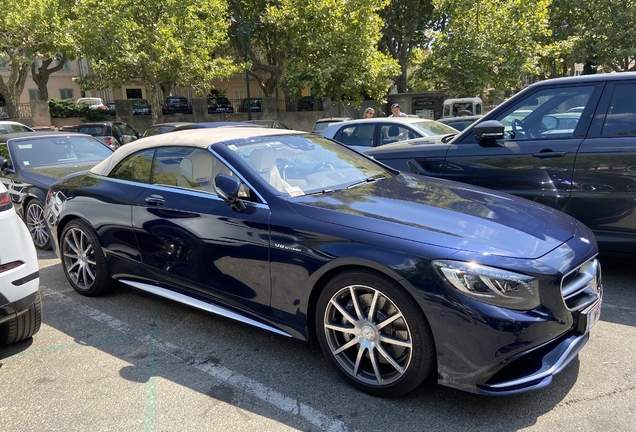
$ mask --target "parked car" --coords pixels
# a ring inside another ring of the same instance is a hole
[[[0,121],[0,134],[14,133],[25,132],[34,132],[34,129],[21,123],[13,121]]]
[[[224,97],[208,97],[207,101],[208,109],[208,113],[233,113],[234,111],[233,107],[229,99]]]
[[[282,122],[278,120],[250,120],[246,122],[248,123],[252,123],[259,126],[268,128],[281,129],[292,129]]]
[[[193,124],[192,122],[167,122],[165,123],[160,123],[152,125],[141,135],[144,137],[166,133],[172,131],[175,127]]]
[[[86,98],[81,98],[77,99],[76,103],[78,104],[85,105],[92,109],[107,109],[106,105],[102,99],[101,98],[93,97],[84,97]]]
[[[463,116],[451,117],[439,119],[437,121],[452,127],[457,130],[461,131],[465,129],[483,116],[480,115],[476,116],[472,116],[468,115],[469,116]]]
[[[132,111],[133,115],[151,115],[151,105],[149,101],[145,99],[132,99]]]
[[[51,184],[64,176],[78,171],[87,170],[110,155],[113,151],[110,147],[88,135],[56,132],[28,132],[22,133],[0,135],[0,180],[6,187],[19,215],[25,222],[35,246],[40,249],[50,249],[50,235],[45,223],[43,206],[47,192]]]
[[[313,111],[314,109],[314,96],[302,96],[298,101],[298,111]]]
[[[543,387],[576,356],[590,337],[590,329],[598,319],[603,291],[593,232],[570,216],[525,200],[472,186],[395,171],[351,149],[315,134],[255,127],[189,130],[150,137],[123,147],[89,171],[53,184],[47,200],[47,219],[62,268],[71,286],[81,295],[96,296],[108,292],[119,283],[236,320],[282,336],[308,341],[315,336],[329,363],[354,387],[377,396],[397,396],[413,390],[431,374],[441,384],[476,393],[506,395]]]
[[[345,121],[329,124],[320,134],[360,151],[364,151],[371,148],[406,140],[418,138],[427,138],[426,143],[437,143],[456,135],[458,131],[451,127],[433,120],[429,120],[416,117],[383,117]]]
[[[123,122],[101,122],[85,123],[76,125],[76,132],[86,134],[93,136],[113,148],[116,149],[123,145],[127,144],[140,138],[141,134],[135,130],[129,125]]]
[[[590,75],[547,80],[531,85],[487,114],[448,143],[433,146],[408,144],[387,146],[366,151],[368,155],[400,170],[464,182],[510,193],[564,211],[590,227],[596,235],[601,251],[605,253],[635,255],[636,251],[636,129],[636,73]],[[583,112],[570,111],[583,106]]]
[[[262,110],[262,100],[260,99],[254,98],[250,98],[250,104],[252,113],[253,112],[261,112]],[[248,99],[246,98],[242,100],[239,108],[239,112],[247,112],[248,110]]]
[[[327,118],[322,118],[317,120],[313,126],[312,133],[319,134],[328,126],[333,123],[345,121],[354,120],[350,117],[329,117]]]
[[[2,229],[2,241],[0,241],[0,346],[15,343],[30,338],[40,330],[42,318],[42,305],[39,287],[39,280],[38,257],[28,229],[16,213],[10,196],[4,184],[0,181],[0,225]]]
[[[163,114],[166,115],[192,114],[193,112],[192,107],[187,98],[180,96],[168,96],[163,107]]]
[[[177,126],[170,132],[176,132],[184,130],[199,129],[221,128],[234,127],[258,127],[257,125],[245,122],[220,121],[218,122],[209,122],[189,123]]]

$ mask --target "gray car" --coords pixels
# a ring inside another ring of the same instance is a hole
[[[365,151],[375,147],[421,138],[427,138],[434,142],[440,142],[444,139],[455,135],[459,132],[451,127],[432,120],[410,117],[402,117],[388,118],[376,118],[345,121],[331,124],[320,134],[348,146],[358,151]]]

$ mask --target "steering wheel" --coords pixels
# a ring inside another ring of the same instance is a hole
[[[518,138],[522,136],[525,137],[527,134],[522,121],[518,119],[513,119],[511,125],[513,134],[514,134],[513,138]],[[523,135],[520,134],[522,133]]]
[[[335,168],[333,164],[328,162],[321,162],[312,170],[311,174],[317,173],[319,171],[325,168],[327,168],[330,170],[334,170]]]

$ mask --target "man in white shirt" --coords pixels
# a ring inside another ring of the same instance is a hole
[[[393,105],[392,103],[391,110],[392,114],[387,117],[407,117],[407,114],[403,113],[400,109],[400,105],[396,103],[394,103]]]

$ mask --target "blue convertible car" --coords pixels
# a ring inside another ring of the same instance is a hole
[[[349,384],[377,396],[399,396],[412,390],[434,373],[440,384],[471,392],[494,395],[512,394],[546,386],[581,350],[600,313],[602,289],[595,238],[587,227],[563,213],[513,196],[454,182],[400,173],[327,138],[301,132],[249,127],[188,130],[146,138],[124,146],[86,173],[72,175],[54,184],[47,196],[46,217],[64,272],[75,291],[93,297],[113,288],[113,281],[250,324],[283,336],[309,341],[316,339],[328,360]]]

